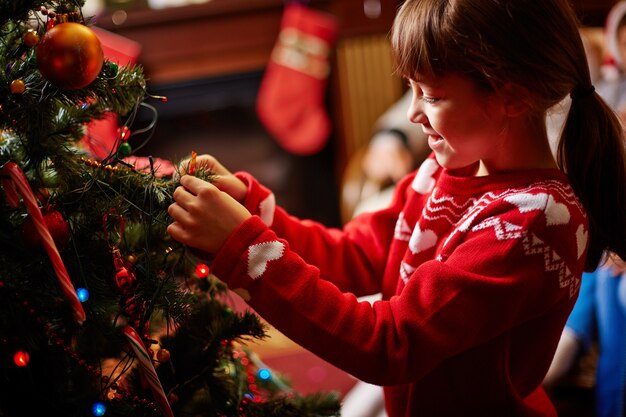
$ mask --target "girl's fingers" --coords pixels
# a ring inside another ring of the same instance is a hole
[[[192,246],[193,234],[189,230],[185,228],[178,222],[173,222],[175,223],[170,223],[167,227],[167,232],[171,237],[173,239],[187,246]]]
[[[196,166],[211,172],[215,175],[214,181],[211,185],[216,187],[220,190],[225,192],[239,202],[244,202],[247,192],[247,185],[222,165],[213,157],[209,155],[201,155],[197,157]],[[208,183],[192,175],[188,175],[188,168],[191,161],[187,159],[181,162],[179,166],[180,183],[187,188],[193,193],[197,195],[199,188]]]
[[[186,210],[188,210],[192,202],[195,197],[195,195],[191,193],[183,186],[178,186],[173,194],[173,198],[175,202],[179,204],[180,206]]]
[[[183,227],[189,224],[189,213],[182,207],[177,203],[173,203],[168,208],[168,213],[174,220],[174,222],[179,223],[180,226]]]
[[[194,176],[186,175],[180,178],[180,184],[190,193],[196,196],[200,193],[202,189],[207,188],[215,188],[215,186],[205,181]]]
[[[176,221],[167,226],[167,233],[174,239],[184,244],[187,244],[189,236],[186,230],[180,223]]]
[[[247,185],[243,183],[240,179],[233,175],[228,175],[224,176],[218,176],[215,181],[215,186],[222,191],[227,193],[236,200],[240,203],[244,201],[247,193]]]
[[[248,210],[234,199],[229,193],[222,191],[214,185],[194,176],[185,175],[180,180],[181,185],[174,192],[173,196],[175,202],[168,207],[168,212],[174,221],[168,227],[168,232],[172,238],[186,245],[212,254],[221,247],[231,233],[244,221],[250,216]]]

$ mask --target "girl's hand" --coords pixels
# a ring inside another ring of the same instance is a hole
[[[242,204],[247,194],[247,186],[227,169],[223,165],[218,162],[216,158],[210,155],[198,155],[196,159],[196,170],[200,167],[215,174],[215,180],[214,185],[221,190],[225,192]],[[187,174],[190,163],[190,159],[186,159],[179,164],[179,168],[181,177]]]
[[[167,230],[171,237],[185,245],[213,254],[219,250],[232,232],[243,222],[252,216],[247,210],[226,192],[222,191],[214,185],[193,176],[185,175],[180,180],[181,185],[175,191],[173,195],[175,202],[168,209],[168,213],[175,221],[168,226]]]

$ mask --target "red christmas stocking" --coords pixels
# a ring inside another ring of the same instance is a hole
[[[324,107],[324,96],[330,69],[328,58],[331,47],[337,37],[338,27],[334,17],[308,8],[299,4],[292,3],[286,6],[282,19],[280,34],[262,80],[257,99],[257,112],[260,120],[281,146],[293,154],[310,155],[319,152],[325,144],[331,132],[331,123]]]

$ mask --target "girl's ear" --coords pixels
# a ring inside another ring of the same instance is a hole
[[[498,90],[499,95],[503,101],[504,109],[506,114],[511,117],[517,117],[522,115],[530,109],[531,96],[527,88],[511,83],[507,83]]]

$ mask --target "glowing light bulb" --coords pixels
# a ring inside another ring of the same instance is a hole
[[[77,298],[78,296],[79,301],[84,302],[88,300],[89,298],[89,291],[85,288],[79,288],[76,290]]]
[[[92,405],[92,414],[97,417],[103,416],[106,412],[106,405],[101,402],[97,402]]]
[[[118,135],[121,140],[124,141],[128,140],[128,139],[130,136],[130,130],[128,126],[123,126],[123,127],[118,129]]]
[[[19,351],[14,354],[13,359],[15,364],[19,367],[25,367],[29,364],[30,357],[28,353],[24,351]]]
[[[271,379],[271,373],[268,369],[264,368],[263,368],[258,371],[258,377],[262,380],[267,380]]]
[[[198,264],[195,269],[195,273],[199,278],[203,278],[207,277],[209,272],[209,268],[207,265],[203,264]]]

